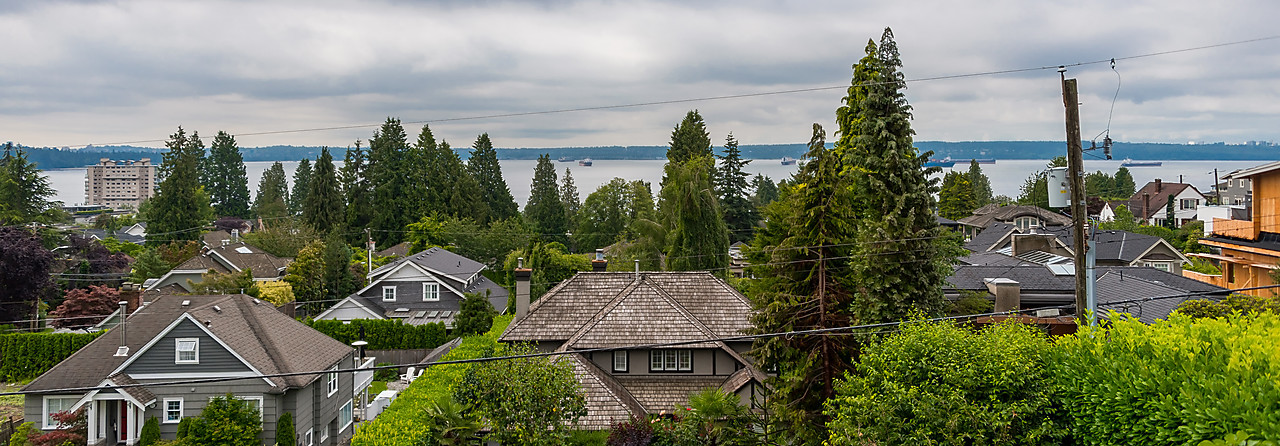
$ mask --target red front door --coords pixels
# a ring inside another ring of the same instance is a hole
[[[127,441],[127,424],[128,402],[123,400],[118,402],[119,424],[118,433],[119,437],[118,441],[123,442]]]

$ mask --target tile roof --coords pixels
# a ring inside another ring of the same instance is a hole
[[[129,357],[113,357],[120,342],[119,337],[109,335],[99,337],[30,383],[24,390],[48,390],[60,388],[97,386],[129,358],[138,356],[142,348],[184,314],[188,314],[202,324],[207,321],[209,331],[263,374],[310,371],[329,368],[351,353],[353,349],[285,315],[269,304],[244,295],[162,295],[135,312],[126,319],[126,344],[131,352]],[[278,387],[301,387],[318,378],[320,374],[270,379]],[[189,306],[181,306],[182,301],[191,301]]]

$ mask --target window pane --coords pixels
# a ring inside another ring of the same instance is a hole
[[[627,360],[627,351],[613,351],[613,360],[614,364],[613,367],[614,371],[626,371],[628,367]]]
[[[674,350],[666,350],[665,353],[664,370],[675,370],[677,360],[676,359],[677,352]]]
[[[663,358],[663,352],[659,350],[650,350],[651,358],[651,370],[662,370]]]
[[[691,370],[691,350],[678,350],[678,359],[677,370]]]

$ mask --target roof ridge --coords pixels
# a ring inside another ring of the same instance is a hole
[[[244,319],[250,330],[266,352],[274,368],[279,372],[292,372],[295,370],[284,370],[279,359],[284,358],[283,352],[278,349],[273,338],[264,330],[260,320],[252,307],[257,305],[246,305],[245,299],[235,298],[232,299],[237,303],[237,308],[242,314]],[[278,384],[285,384],[280,387],[288,387],[282,378],[273,378],[272,381]],[[244,295],[245,298],[257,299]]]
[[[581,326],[566,340],[565,340],[557,350],[567,350],[570,346],[578,341],[588,332],[603,320],[604,316],[629,296],[644,280],[643,276],[633,281],[621,290],[616,295]]]
[[[631,412],[633,416],[638,415],[643,415],[647,413],[643,406],[630,392],[625,386],[615,380],[612,375],[606,373],[601,369],[592,361],[587,359],[580,353],[574,353],[571,357],[578,362],[584,369],[589,374],[596,378],[600,382],[601,387]]]
[[[728,347],[724,341],[716,340],[719,337],[699,319],[690,312],[665,290],[655,284],[651,287],[662,297],[667,300],[700,331],[709,339],[715,340],[712,342],[717,345],[732,357],[733,357],[745,366],[752,363],[732,349]]]

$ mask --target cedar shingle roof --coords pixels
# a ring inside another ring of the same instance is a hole
[[[99,337],[30,383],[24,390],[47,390],[60,388],[97,386],[125,361],[142,353],[140,349],[184,314],[189,314],[203,325],[207,321],[208,330],[257,370],[265,374],[322,370],[333,366],[352,352],[352,348],[321,333],[285,315],[269,304],[244,295],[180,296],[162,295],[126,318],[128,357],[113,357],[120,342],[119,336],[106,335]],[[269,379],[278,387],[302,387],[319,378],[320,374]],[[181,305],[183,300],[192,301],[188,308]]]
[[[611,304],[577,336],[569,341],[570,347],[577,349],[619,347],[641,344],[654,344],[706,339],[711,339],[676,303],[664,298],[650,283],[642,283]],[[713,343],[690,344],[688,348],[707,348],[714,347]]]
[[[676,411],[678,405],[687,405],[690,396],[705,389],[721,387],[727,378],[719,376],[668,376],[637,375],[633,376],[614,376],[617,381],[630,391],[631,395],[650,413],[672,413]]]
[[[586,397],[587,415],[578,420],[577,428],[592,430],[607,430],[614,424],[628,421],[636,416],[645,416],[644,408],[632,397],[630,393],[609,375],[580,354],[573,354],[564,359],[573,361],[573,372]]]

